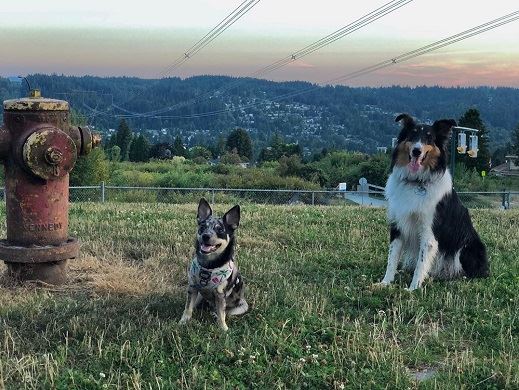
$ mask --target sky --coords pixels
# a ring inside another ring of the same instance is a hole
[[[175,60],[243,1],[237,0],[183,0],[134,2],[127,0],[26,0],[22,2],[3,1],[0,8],[0,76],[37,73],[77,75],[160,77]],[[338,29],[381,6],[390,0],[261,0],[257,5],[204,49],[167,75],[185,77],[202,74],[220,74],[236,76],[247,76]],[[518,0],[497,0],[490,2],[467,0],[413,0],[411,3],[330,45],[263,77],[273,80],[302,80],[321,83],[397,56],[519,9]],[[519,20],[507,25],[420,57],[341,83],[354,86],[421,85],[464,86],[484,85],[519,87]]]

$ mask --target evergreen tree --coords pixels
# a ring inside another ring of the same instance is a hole
[[[121,160],[126,162],[129,158],[129,152],[133,136],[132,132],[129,127],[126,121],[122,119],[118,127],[116,134],[116,145],[120,147],[121,151]]]
[[[463,162],[468,168],[474,168],[479,172],[489,170],[489,163],[491,157],[488,144],[489,143],[488,132],[481,118],[478,109],[471,109],[467,110],[458,122],[459,126],[465,127],[474,128],[479,130],[477,134],[478,138],[478,149],[479,149],[477,158],[472,158],[467,155],[460,156],[459,161]],[[467,143],[469,138],[467,134]]]
[[[135,138],[132,142],[130,146],[129,157],[130,161],[139,162],[145,162],[149,160],[150,149],[150,145],[148,141],[145,136],[141,134]]]
[[[187,151],[182,141],[181,136],[177,135],[172,146],[172,155],[175,156],[187,157]]]
[[[227,138],[226,147],[227,150],[230,151],[236,150],[238,155],[241,157],[245,157],[246,159],[251,160],[253,155],[252,142],[250,137],[247,131],[243,129],[239,128],[231,132]]]
[[[234,149],[230,152],[227,152],[223,155],[220,158],[220,163],[223,164],[238,164],[242,162],[238,153],[236,149]]]
[[[259,161],[275,161],[279,160],[282,156],[289,157],[295,155],[302,157],[302,150],[299,144],[295,144],[293,143],[289,144],[284,142],[283,137],[276,133],[273,137],[268,147],[262,149],[259,156]]]
[[[78,186],[93,185],[97,185],[104,181],[108,180],[109,176],[109,164],[103,149],[101,148],[94,148],[88,155],[79,157],[74,167],[70,174],[70,184]]]
[[[207,148],[203,146],[193,146],[189,151],[189,155],[190,159],[194,160],[196,159],[199,161],[207,161],[211,159],[212,155],[211,151]]]
[[[119,146],[115,145],[110,149],[109,159],[114,162],[119,162],[121,158],[121,149]]]
[[[219,157],[223,155],[226,151],[226,140],[224,136],[220,132],[216,146],[216,153],[215,157]]]
[[[109,152],[115,145],[116,147],[116,136],[115,134],[111,136],[106,140],[106,141],[104,145],[106,151]]]
[[[162,143],[154,144],[151,148],[149,154],[150,158],[165,159],[169,159],[173,156],[171,150],[172,148],[170,144],[166,142]]]

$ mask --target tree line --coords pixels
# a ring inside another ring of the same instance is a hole
[[[118,126],[118,114],[128,114],[115,107],[120,105],[126,111],[138,113],[148,112],[195,99],[197,104],[184,104],[164,116],[150,117],[137,115],[128,119],[130,127],[136,129],[168,129],[168,133],[182,131],[182,137],[191,136],[189,145],[199,145],[205,140],[216,144],[221,133],[237,127],[248,129],[258,150],[268,145],[274,134],[279,134],[291,142],[302,144],[313,153],[331,145],[343,149],[374,152],[377,146],[389,146],[395,130],[392,120],[396,114],[406,112],[424,121],[445,117],[460,118],[468,108],[476,108],[484,118],[492,140],[492,147],[502,147],[509,141],[512,129],[519,121],[519,112],[515,109],[519,104],[519,89],[486,87],[462,88],[420,87],[351,88],[344,86],[329,86],[316,88],[308,93],[278,100],[283,95],[309,88],[311,84],[303,82],[276,82],[247,78],[238,79],[220,76],[198,76],[185,79],[171,78],[160,80],[147,80],[125,77],[112,77],[104,78],[88,76],[80,77],[36,74],[29,76],[32,85],[42,88],[43,95],[47,97],[65,98],[84,115],[92,117],[91,124],[104,131]],[[226,111],[227,107],[239,107],[254,102],[249,108]],[[211,99],[197,100],[196,96],[214,94]],[[18,96],[26,94],[25,85],[21,84]],[[212,111],[220,114],[207,116],[197,114]],[[0,85],[0,95],[11,93]],[[208,129],[208,133],[200,134],[199,129]]]
[[[298,178],[309,186],[315,185],[321,188],[334,188],[341,182],[347,182],[350,189],[356,187],[359,177],[366,177],[370,183],[383,186],[387,178],[391,150],[386,153],[368,154],[331,148],[325,148],[311,155],[303,155],[303,150],[300,144],[287,142],[281,134],[274,134],[267,145],[256,151],[253,140],[245,129],[239,128],[233,129],[226,137],[220,136],[217,142],[210,145],[197,145],[187,148],[179,134],[171,144],[164,142],[151,144],[144,135],[132,131],[127,122],[122,119],[115,133],[105,142],[104,149],[85,157],[92,163],[79,162],[71,181],[75,184],[97,184],[103,176],[107,181],[115,169],[131,169],[131,164],[113,168],[116,163],[146,163],[150,161],[183,161],[193,166],[210,165],[216,166],[209,171],[222,176],[229,172],[239,173],[223,167],[246,163],[256,166],[248,182],[244,183],[257,188],[258,184],[252,176],[257,175],[261,177],[261,184],[278,183],[266,177]],[[458,155],[457,160],[461,167],[457,174],[465,177],[465,182],[470,179],[471,189],[478,189],[478,185],[489,185],[479,180],[482,171],[488,171],[493,167],[504,162],[504,156],[510,153],[519,154],[519,124],[515,129],[513,138],[504,146],[491,153],[489,145],[490,140],[487,128],[478,110],[469,108],[458,120],[458,125],[478,129],[479,149],[477,158],[471,158],[466,155]],[[178,164],[172,164],[169,169],[174,170],[179,168]],[[182,181],[178,182],[172,181],[168,185],[181,185]],[[123,176],[119,172],[118,181],[122,184]],[[107,168],[112,163],[112,170]],[[88,173],[80,174],[86,169]],[[194,182],[192,177],[188,182]],[[202,172],[207,172],[205,167]]]

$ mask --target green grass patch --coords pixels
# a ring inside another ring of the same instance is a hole
[[[238,262],[246,282],[250,313],[228,321],[230,331],[223,335],[210,313],[198,310],[187,327],[177,325],[184,306],[186,281],[185,269],[193,251],[196,204],[73,204],[70,231],[83,240],[81,258],[70,261],[70,284],[54,289],[39,289],[32,287],[0,287],[0,388],[112,389],[125,388],[142,389],[245,389],[456,388],[515,388],[519,386],[518,308],[519,274],[519,211],[472,210],[474,222],[488,248],[493,276],[487,279],[428,282],[422,290],[411,293],[404,291],[411,275],[399,274],[395,286],[382,290],[370,287],[384,274],[388,241],[384,210],[340,206],[322,207],[245,205],[238,235]],[[431,372],[429,379],[415,381],[415,374]],[[215,209],[221,214],[229,207],[218,204]]]

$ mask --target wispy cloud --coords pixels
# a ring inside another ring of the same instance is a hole
[[[316,66],[316,65],[306,62],[302,60],[295,60],[287,65],[287,67],[296,68],[315,68]]]

